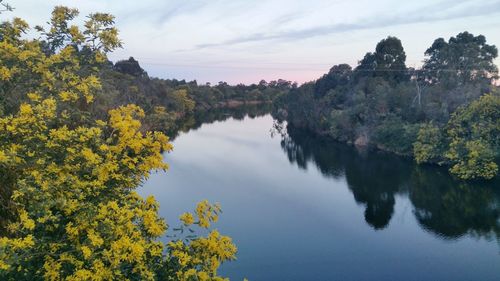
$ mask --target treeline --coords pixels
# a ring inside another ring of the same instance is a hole
[[[282,80],[267,82],[263,80],[256,84],[246,85],[242,84],[230,85],[225,82],[220,82],[214,86],[207,84],[200,85],[196,81],[192,81],[163,79],[151,77],[141,67],[138,61],[131,57],[127,60],[118,61],[114,64],[107,60],[100,62],[85,60],[88,50],[81,50],[78,54],[83,64],[79,74],[84,75],[91,75],[100,81],[100,87],[94,91],[95,102],[88,105],[82,104],[82,109],[88,110],[90,114],[89,118],[97,119],[106,117],[109,110],[127,104],[136,104],[144,110],[146,115],[143,126],[143,131],[152,130],[167,132],[172,132],[179,129],[179,123],[184,121],[183,119],[197,112],[227,107],[237,107],[245,105],[272,103],[276,98],[292,89],[298,86],[293,82]],[[3,84],[0,90],[0,113],[8,115],[14,113],[20,104],[28,100],[26,93],[37,87],[36,81],[29,73],[26,77],[17,76],[12,82]],[[15,28],[8,23],[4,23],[4,28]],[[52,52],[48,46],[45,53],[50,54]]]
[[[197,112],[229,107],[237,107],[246,105],[271,103],[278,97],[297,85],[289,81],[281,80],[267,82],[263,80],[258,84],[244,85],[245,84],[231,85],[225,82],[220,82],[216,85],[204,84],[198,84],[197,81],[192,81],[163,79],[150,77],[140,66],[138,61],[131,57],[127,60],[118,61],[114,64],[109,62],[100,69],[100,76],[103,86],[100,99],[96,104],[94,115],[106,114],[107,110],[121,105],[133,103],[144,109],[146,113],[145,127],[149,130],[156,130],[166,132],[171,132],[179,129],[179,122],[184,122],[184,118]]]
[[[334,65],[327,74],[315,81],[304,84],[278,99],[275,104],[275,112],[277,116],[288,121],[291,126],[307,129],[321,135],[359,146],[369,146],[413,157],[420,163],[435,163],[449,166],[452,173],[463,179],[491,179],[497,175],[500,155],[500,91],[493,83],[498,77],[498,70],[493,61],[498,55],[497,47],[486,43],[486,37],[463,32],[447,41],[441,38],[435,40],[425,53],[426,58],[421,69],[414,69],[406,66],[406,56],[401,41],[393,36],[379,41],[374,52],[367,53],[355,68],[347,64]]]

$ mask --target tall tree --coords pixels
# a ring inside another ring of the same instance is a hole
[[[356,69],[359,77],[381,77],[389,81],[396,82],[408,81],[409,77],[406,66],[406,55],[400,39],[390,36],[385,39],[381,40],[377,45],[374,53],[367,53],[361,61]]]
[[[352,78],[352,69],[350,65],[346,64],[339,64],[341,65],[336,65],[331,68],[329,72],[316,81],[315,87],[315,91],[316,95],[320,96],[324,96],[328,91],[337,87],[338,86],[347,86],[350,82]]]
[[[484,83],[489,85],[493,79],[498,78],[498,69],[493,61],[498,55],[498,49],[493,45],[487,45],[486,39],[483,35],[475,36],[468,32],[462,32],[455,37],[451,37],[447,42],[442,38],[436,39],[430,48],[426,50],[425,55],[429,57],[425,61],[423,68],[426,74],[427,82],[441,84],[448,88],[460,86],[469,83]]]

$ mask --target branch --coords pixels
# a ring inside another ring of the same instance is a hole
[[[3,3],[3,0],[0,0],[0,13],[7,11],[13,11],[13,7],[11,6],[7,3]]]

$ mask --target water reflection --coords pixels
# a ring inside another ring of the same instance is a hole
[[[413,212],[420,226],[429,232],[446,239],[456,239],[466,234],[487,239],[500,239],[500,212],[499,208],[500,192],[495,186],[500,186],[499,180],[488,183],[466,183],[454,180],[445,170],[437,167],[417,166],[410,160],[380,152],[360,151],[348,146],[319,138],[298,129],[288,126],[286,132],[282,134],[281,146],[290,161],[302,169],[307,169],[313,164],[324,176],[338,178],[345,177],[348,187],[352,193],[355,201],[365,207],[364,215],[366,223],[378,231],[388,226],[393,215],[396,195],[408,196],[413,206]],[[274,125],[282,129],[282,124]]]
[[[166,132],[170,139],[173,140],[181,133],[186,133],[190,131],[199,129],[202,125],[217,122],[224,121],[230,118],[237,120],[242,120],[247,116],[252,119],[269,114],[272,108],[272,104],[257,104],[255,105],[246,105],[230,108],[228,107],[195,112],[197,113],[181,120],[174,127],[172,131]]]
[[[278,123],[272,131],[273,119],[263,108],[255,107],[250,112],[241,108],[206,112],[184,122],[184,132],[174,142],[175,151],[165,156],[172,168],[168,172],[153,175],[140,192],[145,195],[154,194],[160,203],[160,215],[175,225],[175,218],[202,199],[220,202],[224,209],[223,219],[216,226],[220,231],[232,237],[239,249],[237,262],[222,265],[221,274],[235,280],[284,280],[291,281],[314,280],[498,280],[500,256],[496,239],[500,238],[498,204],[500,195],[494,184],[464,184],[449,177],[445,169],[414,165],[411,160],[383,153],[357,150]]]
[[[409,197],[415,208],[414,214],[422,227],[442,237],[451,239],[460,237],[466,234],[488,238],[500,238],[499,201],[499,194],[498,189],[493,188],[493,185],[477,185],[461,183],[451,180],[448,176],[421,168],[414,168],[410,182]]]

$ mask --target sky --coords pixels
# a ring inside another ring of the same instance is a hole
[[[407,65],[417,67],[423,63],[425,51],[437,37],[449,38],[463,31],[485,35],[488,43],[500,47],[500,0],[428,0],[412,1],[390,0],[221,0],[83,0],[79,1],[59,0],[7,0],[16,10],[12,13],[2,13],[0,19],[17,16],[27,20],[32,26],[47,23],[53,6],[62,5],[78,8],[81,13],[80,21],[84,21],[84,16],[94,12],[107,12],[116,16],[116,22],[124,46],[108,56],[114,61],[134,56],[149,75],[154,77],[196,80],[200,83],[225,81],[231,84],[244,83],[257,83],[262,79],[269,80],[284,79],[301,83],[317,79],[336,64],[345,63],[355,66],[365,53],[372,51],[380,40],[389,36],[395,36],[401,39],[407,55]],[[500,65],[498,58],[495,64]]]

